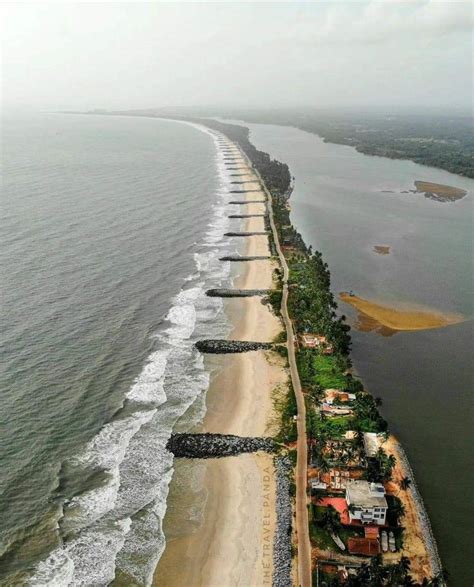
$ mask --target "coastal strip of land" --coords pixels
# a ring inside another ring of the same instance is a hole
[[[248,217],[245,222],[246,257],[279,257],[280,267],[272,259],[243,263],[241,276],[236,281],[236,290],[268,290],[268,300],[275,310],[258,319],[265,307],[257,295],[227,298],[226,311],[238,317],[230,341],[253,341],[253,345],[215,359],[213,365],[219,368],[209,391],[203,432],[246,437],[274,437],[294,467],[287,486],[294,498],[295,528],[292,539],[298,562],[292,568],[288,545],[290,529],[282,513],[281,502],[290,498],[282,492],[275,464],[265,463],[256,475],[256,460],[270,456],[259,453],[210,460],[205,472],[207,497],[202,523],[180,541],[170,540],[156,574],[157,585],[272,585],[286,587],[291,583],[289,571],[293,570],[293,584],[308,587],[314,582],[333,580],[341,572],[346,579],[351,574],[365,584],[378,573],[394,578],[390,585],[433,578],[438,585],[445,585],[436,545],[424,507],[402,448],[388,431],[388,424],[379,413],[377,401],[351,373],[349,325],[335,312],[337,305],[330,287],[330,272],[320,253],[308,247],[290,222],[288,200],[292,190],[288,167],[260,152],[248,141],[248,129],[215,122],[210,127],[225,128],[251,160],[269,202],[257,211],[266,200],[252,200],[255,188],[243,191],[239,204],[246,206],[245,215],[263,213],[267,208],[271,229],[270,239],[262,233],[269,229],[263,218]],[[284,389],[288,375],[274,347],[266,347],[271,339],[277,345],[283,330],[278,315],[282,317],[287,337],[287,357],[292,387]],[[282,388],[279,406],[269,400],[268,390]],[[282,378],[274,381],[267,375],[273,362]],[[233,545],[232,552],[226,547],[229,537]],[[272,316],[275,332],[268,331]],[[269,547],[274,558],[265,559]],[[268,505],[268,524],[264,522]],[[283,568],[281,576],[273,571]]]

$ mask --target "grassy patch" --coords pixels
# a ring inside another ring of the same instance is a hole
[[[315,380],[316,378],[316,383],[325,389],[331,388],[340,389],[345,389],[347,382],[347,378],[340,370],[334,357],[323,355],[318,355],[313,359],[316,371]]]
[[[277,343],[284,343],[287,341],[287,337],[286,330],[283,330],[280,332],[274,337],[272,342]]]

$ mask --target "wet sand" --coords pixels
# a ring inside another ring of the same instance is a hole
[[[415,308],[394,307],[386,306],[374,301],[365,299],[343,292],[339,296],[342,301],[354,307],[359,312],[357,324],[354,327],[361,331],[374,331],[387,336],[398,331],[409,331],[431,329],[444,327],[462,322],[464,317],[454,314],[443,314],[438,312]]]
[[[206,500],[198,522],[180,525],[167,534],[167,546],[155,572],[154,585],[162,587],[218,586],[222,587],[271,585],[273,569],[273,542],[276,520],[275,483],[272,455],[263,454],[248,454],[235,457],[202,461],[196,466],[200,467]],[[208,359],[216,368],[206,399],[206,413],[202,427],[204,431],[251,436],[267,435],[274,432],[273,394],[286,383],[288,378],[283,359],[274,353],[259,351],[232,355],[218,355]],[[233,326],[229,339],[240,340],[270,341],[283,329],[280,321],[259,297],[251,298],[232,298],[226,301],[225,309]],[[236,288],[273,288],[274,261],[263,260],[241,264],[240,275],[233,281]],[[269,255],[268,238],[264,236],[253,236],[246,239],[246,255]],[[248,218],[241,229],[249,232],[264,230],[263,218]],[[242,207],[242,213],[260,213],[264,211],[263,204],[250,204]],[[244,197],[250,200],[260,195],[253,191]]]

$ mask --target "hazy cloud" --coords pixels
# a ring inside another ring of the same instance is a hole
[[[46,109],[123,108],[203,104],[263,106],[390,104],[413,105],[468,106],[472,100],[472,6],[470,2],[377,2],[253,3],[249,2],[189,3],[33,3],[2,5],[2,88],[4,105]]]

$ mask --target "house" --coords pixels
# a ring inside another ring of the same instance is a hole
[[[378,449],[382,446],[383,440],[383,436],[376,433],[370,432],[363,432],[363,439],[364,449],[367,457],[373,458],[377,455]]]
[[[320,350],[325,354],[333,354],[333,348],[331,344],[327,341],[326,337],[311,333],[305,333],[301,335],[301,343],[303,347],[308,348],[314,348]]]
[[[384,525],[386,521],[386,516],[388,505],[385,496],[385,490],[382,484],[378,483],[370,483],[364,480],[348,480],[346,484],[346,499],[351,523],[356,522],[356,523]]]
[[[349,408],[342,406],[334,405],[326,403],[321,404],[321,410],[323,414],[331,416],[344,416],[353,414],[353,410]]]
[[[332,405],[336,400],[343,402],[352,402],[356,400],[356,395],[345,392],[335,389],[326,389],[324,393],[325,402]]]
[[[310,481],[311,490],[326,490],[327,488],[327,484],[319,479],[320,478],[312,478]]]

